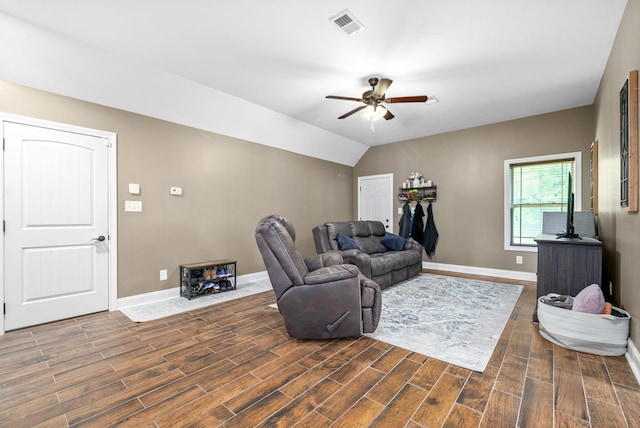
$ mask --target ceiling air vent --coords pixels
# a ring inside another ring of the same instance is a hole
[[[362,30],[364,27],[355,17],[351,12],[346,9],[345,10],[330,18],[329,19],[335,23],[335,24],[349,35],[353,34]]]

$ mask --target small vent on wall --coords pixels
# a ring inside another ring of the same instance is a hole
[[[330,18],[329,19],[335,23],[335,24],[349,35],[351,35],[364,29],[364,25],[355,18],[355,17],[349,10],[345,9],[345,10]]]

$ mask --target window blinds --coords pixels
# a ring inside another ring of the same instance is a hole
[[[568,172],[574,173],[575,160],[571,159],[556,160],[548,162],[521,164],[512,164],[510,168],[511,245],[518,245],[535,246],[534,238],[542,231],[542,222],[543,212],[566,210],[568,189]]]

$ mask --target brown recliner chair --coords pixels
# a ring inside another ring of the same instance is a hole
[[[256,241],[261,253],[288,333],[292,338],[305,339],[324,339],[342,337],[356,337],[376,330],[379,321],[381,306],[381,292],[378,284],[362,275],[356,266],[342,263],[342,257],[338,252],[326,253],[314,256],[305,260],[296,248],[295,241],[295,229],[283,216],[273,215],[261,219],[256,229]]]

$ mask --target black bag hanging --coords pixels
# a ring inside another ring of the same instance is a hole
[[[430,257],[435,251],[436,246],[439,234],[435,225],[433,215],[432,207],[432,203],[430,202],[427,208],[427,219],[425,228],[424,233],[424,246],[426,254]]]
[[[412,238],[422,246],[424,242],[423,223],[424,212],[420,202],[418,201],[415,209],[413,217]]]
[[[401,218],[399,222],[399,236],[407,238],[411,235],[412,229],[412,219],[410,206],[408,201],[406,201],[403,207],[403,213]]]

